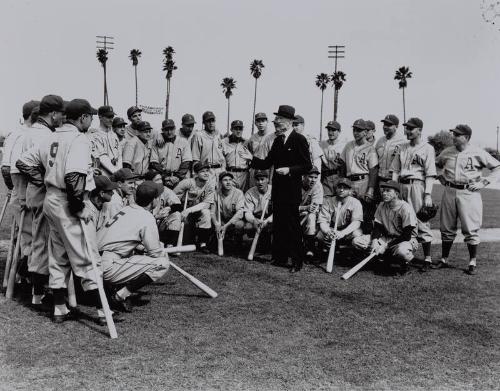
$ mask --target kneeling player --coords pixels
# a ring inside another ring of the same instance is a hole
[[[319,181],[320,170],[313,166],[309,173],[303,177],[302,188],[302,200],[299,207],[299,211],[301,218],[301,224],[303,232],[307,258],[312,258],[314,255],[314,244],[317,231],[316,225],[318,212],[323,202],[323,187]]]
[[[407,271],[409,263],[414,257],[414,253],[418,247],[417,236],[417,219],[414,211],[410,204],[400,199],[400,185],[393,180],[380,184],[380,188],[383,202],[379,204],[375,213],[374,227],[371,235],[365,235],[357,237],[353,240],[353,244],[359,249],[365,250],[369,248],[379,255],[384,255],[385,260],[389,262],[394,261],[401,263],[403,273]]]
[[[363,211],[361,202],[356,198],[352,196],[352,185],[351,181],[345,178],[341,178],[336,181],[334,192],[335,191],[337,195],[333,197],[327,197],[323,200],[323,204],[318,215],[318,220],[320,231],[317,236],[318,240],[323,243],[324,248],[328,248],[334,238],[340,244],[352,245],[353,239],[362,235],[361,224],[363,220]],[[337,230],[334,229],[338,214]]]
[[[129,298],[131,294],[146,285],[161,278],[167,271],[169,267],[169,262],[159,238],[158,228],[152,212],[159,203],[159,198],[163,192],[163,185],[149,181],[145,181],[136,189],[136,204],[126,206],[108,221],[104,225],[97,233],[98,244],[101,255],[103,277],[105,281],[118,285],[125,285],[112,296],[112,301],[119,310],[130,312]],[[144,247],[145,255],[134,255],[134,251],[139,244]]]

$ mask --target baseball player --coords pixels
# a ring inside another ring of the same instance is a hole
[[[162,135],[164,142],[162,147],[156,145],[153,150],[154,160],[158,161],[157,169],[161,172],[165,185],[172,189],[178,184],[180,180],[184,179],[191,166],[192,160],[191,148],[186,139],[176,135],[176,127],[173,119],[167,119],[162,122]]]
[[[111,302],[118,309],[125,312],[131,312],[130,295],[144,286],[160,279],[167,271],[169,267],[168,255],[164,251],[163,246],[159,239],[158,229],[152,211],[159,202],[159,198],[163,191],[163,185],[149,181],[145,181],[138,186],[136,193],[136,204],[127,206],[120,211],[98,231],[97,236],[99,250],[102,254],[102,265],[103,279],[114,285],[122,286],[111,298]],[[144,248],[145,255],[135,255],[134,251],[141,244]]]
[[[313,166],[314,166],[321,172],[321,162],[323,155],[323,151],[319,145],[317,139],[309,134],[305,133],[304,130],[305,122],[303,117],[299,115],[296,115],[294,120],[292,124],[295,131],[305,136],[308,142],[311,161]]]
[[[323,155],[321,159],[322,168],[321,171],[321,182],[323,186],[324,196],[327,197],[335,196],[335,184],[339,177],[341,166],[341,159],[340,161],[341,154],[345,146],[345,143],[338,140],[341,130],[341,125],[335,121],[330,121],[326,126],[328,136],[327,140],[320,141],[319,145],[323,151]]]
[[[148,121],[142,121],[137,126],[137,136],[131,137],[125,144],[123,152],[123,168],[130,168],[136,175],[143,175],[149,169],[152,163],[159,163],[156,155],[153,151],[152,128]]]
[[[265,233],[264,238],[270,240],[270,236],[272,229],[272,223],[273,219],[272,210],[273,212],[271,197],[272,186],[269,183],[269,170],[255,170],[255,179],[256,185],[248,190],[245,194],[244,217],[246,222],[244,227],[245,231],[248,235],[252,235],[260,225],[262,229],[262,233]],[[267,200],[269,200],[265,211],[264,212],[264,218],[263,222],[260,222],[265,204]]]
[[[181,123],[181,127],[179,130],[179,136],[187,141],[189,145],[191,145],[191,141],[193,134],[194,130],[194,126],[196,122],[193,115],[188,113],[187,113],[182,116]]]
[[[113,131],[116,135],[118,139],[119,145],[120,155],[121,157],[123,153],[123,149],[126,142],[126,132],[125,128],[127,124],[127,123],[123,118],[119,117],[115,117],[114,119],[113,117],[112,127]]]
[[[325,197],[318,216],[319,231],[317,236],[318,240],[322,243],[325,249],[331,245],[331,241],[334,239],[341,243],[351,245],[355,238],[362,235],[361,225],[363,218],[363,211],[362,206],[359,200],[352,196],[352,184],[350,180],[346,178],[339,178],[336,183],[335,188],[335,192],[336,196],[330,197]],[[334,230],[337,213],[338,213],[337,231]]]
[[[106,222],[103,212],[105,205],[110,202],[114,194],[114,192],[118,187],[117,182],[112,182],[106,175],[94,176],[95,188],[89,192],[88,198],[84,202],[89,211],[91,216],[88,224],[92,227],[93,232],[97,232]]]
[[[226,232],[237,233],[242,233],[244,227],[244,223],[243,219],[244,215],[245,197],[242,191],[234,186],[234,175],[230,172],[224,172],[219,175],[219,186],[215,197],[215,201],[211,207],[211,218],[216,232],[224,238],[226,237]],[[218,220],[219,209],[221,221]]]
[[[92,147],[92,155],[98,163],[98,167],[104,175],[109,176],[122,167],[122,154],[118,137],[112,129],[113,120],[115,115],[112,106],[101,106],[98,110],[100,125],[89,135]]]
[[[250,136],[246,144],[249,151],[255,156],[262,159],[266,157],[268,149],[264,156],[264,146],[266,138],[270,135],[267,131],[268,119],[266,114],[262,112],[255,114],[255,118],[254,121],[257,128],[257,132]],[[249,175],[249,187],[255,186],[254,176],[255,174],[255,170],[250,168]]]
[[[187,178],[183,180],[174,188],[174,192],[180,197],[183,204],[185,197],[188,197],[187,208],[181,212],[181,219],[191,224],[195,224],[198,230],[198,248],[202,251],[206,251],[211,229],[211,219],[210,210],[211,206],[214,202],[214,185],[210,178],[210,165],[198,162],[193,165],[194,178]]]
[[[399,124],[399,120],[398,117],[392,114],[388,114],[382,121],[383,125],[384,136],[378,139],[375,145],[379,163],[378,180],[379,182],[386,182],[392,179],[391,167],[392,161],[398,153],[401,146],[405,141],[405,139],[397,134],[397,128]]]
[[[375,145],[376,141],[375,135],[376,129],[374,122],[370,120],[367,120],[365,121],[367,133],[366,139],[367,143],[373,146]]]
[[[248,150],[246,143],[242,136],[244,126],[242,120],[236,120],[231,122],[231,132],[232,134],[222,139],[226,166],[226,171],[232,173],[236,187],[243,191],[247,190],[249,185],[248,174],[249,173],[248,160],[242,158],[239,153],[240,150],[244,149]]]
[[[130,122],[130,124],[125,127],[126,135],[124,136],[128,139],[133,138],[131,137],[137,136],[137,132],[139,127],[139,125],[142,121],[142,109],[136,106],[132,106],[127,109],[127,116]]]
[[[429,144],[423,141],[421,135],[423,126],[423,122],[418,118],[411,118],[404,124],[406,137],[409,141],[402,144],[398,152],[391,163],[391,170],[393,173],[393,180],[398,181],[401,185],[401,197],[412,206],[415,213],[419,211],[423,205],[430,206],[433,204],[431,196],[433,184],[436,176],[435,155],[434,148]],[[431,245],[433,238],[430,222],[423,222],[418,219],[418,240],[422,245],[424,256],[423,271],[431,266]]]
[[[480,241],[479,232],[482,222],[482,202],[481,195],[479,190],[487,186],[492,182],[497,182],[500,176],[500,162],[482,149],[470,144],[472,129],[467,125],[461,124],[450,130],[453,134],[453,146],[444,149],[436,160],[437,167],[442,168],[442,173],[439,178],[441,182],[445,187],[441,202],[440,219],[440,227],[442,242],[442,257],[440,262],[434,267],[439,268],[446,267],[450,251],[457,232],[457,223],[459,218],[464,240],[467,244],[470,259],[467,274],[476,274],[477,250]],[[483,177],[482,171],[485,167],[492,171],[489,176]]]
[[[114,192],[112,198],[104,207],[103,213],[107,219],[113,216],[117,213],[124,207],[135,203],[134,196],[135,195],[136,183],[139,177],[138,175],[134,173],[128,168],[122,168],[114,173],[111,178],[115,183],[116,181],[118,187]]]
[[[198,161],[206,163],[211,171],[211,176],[215,184],[218,176],[225,168],[225,163],[224,150],[221,135],[216,129],[215,115],[210,111],[206,111],[203,115],[203,123],[204,129],[195,133],[192,138],[191,145],[193,164]]]
[[[381,188],[383,201],[379,204],[375,213],[374,227],[371,235],[364,235],[354,238],[353,243],[355,247],[361,250],[365,250],[369,249],[379,255],[384,255],[387,262],[395,261],[401,263],[401,274],[408,272],[409,264],[414,257],[414,253],[418,247],[417,236],[417,219],[414,210],[407,202],[400,199],[400,184],[392,180],[380,184]]]
[[[23,155],[23,160],[29,165],[45,172],[43,181],[47,189],[43,209],[48,221],[50,230],[48,247],[49,255],[49,286],[52,290],[54,299],[53,321],[60,323],[75,316],[66,308],[65,295],[70,272],[81,278],[83,288],[90,300],[97,307],[99,318],[104,319],[104,314],[101,308],[94,271],[89,257],[93,257],[99,262],[94,232],[83,226],[90,220],[90,213],[84,204],[84,195],[86,190],[92,190],[94,186],[92,171],[91,150],[90,142],[84,133],[89,129],[93,114],[97,113],[85,99],[75,99],[68,103],[65,110],[67,122],[43,141],[38,150],[32,149]],[[31,170],[28,175],[35,175],[30,181],[36,183],[41,181],[41,171]],[[84,236],[87,241],[81,240]]]
[[[317,230],[316,224],[318,213],[323,202],[323,188],[319,180],[320,172],[314,165],[307,175],[303,175],[302,190],[302,199],[299,207],[299,211],[301,218],[304,237],[304,243],[306,251],[306,258],[311,259],[314,255],[314,247]]]

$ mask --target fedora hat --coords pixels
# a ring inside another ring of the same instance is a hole
[[[280,105],[278,111],[274,113],[274,115],[283,117],[289,119],[294,120],[295,118],[295,108],[291,106],[285,105]]]

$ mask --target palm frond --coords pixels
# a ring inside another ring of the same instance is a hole
[[[250,70],[253,77],[257,79],[260,78],[260,77],[262,73],[262,68],[264,68],[265,67],[262,60],[258,60],[256,59],[252,61],[250,65]]]
[[[130,52],[129,58],[133,61],[132,62],[133,66],[137,66],[138,64],[138,58],[140,58],[142,54],[142,53],[140,50],[136,49],[132,49]]]
[[[321,91],[324,91],[327,87],[331,80],[329,75],[325,73],[320,73],[320,74],[316,76],[316,80],[315,83],[318,88],[320,88]]]
[[[341,71],[336,71],[331,77],[331,79],[333,83],[333,85],[336,90],[340,90],[346,80],[346,75],[345,73]]]
[[[171,78],[174,70],[178,69],[173,59],[173,55],[175,51],[170,45],[163,50],[164,59],[163,62],[163,71],[166,71],[166,78],[169,79]]]
[[[227,100],[230,96],[232,96],[232,90],[236,88],[236,82],[233,78],[229,77],[225,77],[222,81],[221,86],[223,88],[223,92]]]
[[[104,67],[108,59],[108,51],[104,49],[98,49],[96,56],[100,64]]]

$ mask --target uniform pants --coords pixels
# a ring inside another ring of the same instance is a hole
[[[21,174],[12,174],[13,189],[10,204],[13,206],[14,212],[13,214],[18,227],[20,222],[21,208],[21,199],[24,205],[26,202],[26,188],[28,183],[26,177]],[[32,239],[32,213],[30,209],[25,206],[24,211],[25,211],[23,225],[21,232],[20,244],[22,256],[30,258]]]
[[[440,225],[441,237],[443,241],[454,241],[457,231],[457,225],[458,219],[460,219],[461,229],[464,236],[464,242],[472,245],[476,245],[480,243],[479,230],[482,224],[482,217],[483,207],[481,194],[479,191],[473,192],[467,189],[463,190],[445,187],[441,202],[440,213]]]
[[[179,212],[173,212],[166,217],[158,221],[158,226],[159,232],[164,232],[168,230],[175,231],[179,231],[181,226],[181,213]]]
[[[85,234],[89,243],[85,243],[85,239],[81,220],[69,213],[68,207],[67,194],[56,188],[51,187],[47,190],[47,194],[44,201],[43,211],[47,218],[49,226],[48,259],[49,257],[49,288],[56,289],[66,288],[71,269],[75,275],[81,278],[84,290],[88,290],[97,289],[97,284],[95,280],[95,276],[89,256],[93,256],[99,266],[100,259],[97,249],[97,243],[95,231],[86,228]],[[91,250],[90,255],[87,248]]]
[[[301,224],[303,234],[311,236],[316,235],[317,231],[317,223],[316,225],[317,218],[317,214],[315,213],[309,213],[306,215],[300,216],[301,222],[305,219],[304,223]]]
[[[362,233],[361,229],[357,229],[350,234],[337,241],[337,244],[344,244],[354,246],[354,242],[353,244],[355,238],[362,235]],[[330,247],[331,243],[331,240],[327,239],[321,230],[319,230],[317,235],[316,236],[319,242],[322,242],[324,246],[329,247]]]
[[[194,225],[198,228],[205,229],[210,229],[211,227],[211,214],[209,209],[202,209],[202,210],[188,215],[188,223]]]
[[[125,284],[144,274],[148,275],[152,281],[156,281],[162,277],[168,270],[170,265],[167,257],[161,257],[155,258],[145,255],[133,255],[129,257],[122,258],[117,254],[105,251],[102,255],[103,278],[104,280],[113,284]]]
[[[425,181],[414,181],[413,183],[407,184],[401,184],[401,195],[402,199],[410,204],[415,212],[416,214],[424,205]],[[430,222],[423,222],[417,219],[417,227],[418,231],[417,238],[419,242],[432,242],[433,238]]]
[[[414,257],[414,253],[418,247],[418,242],[414,238],[409,241],[404,241],[387,248],[387,249],[383,255],[387,255],[394,259],[398,261],[410,262]],[[371,235],[362,235],[353,239],[353,246],[359,250],[369,250],[371,243]],[[391,241],[394,238],[383,237],[382,240],[387,243]]]

